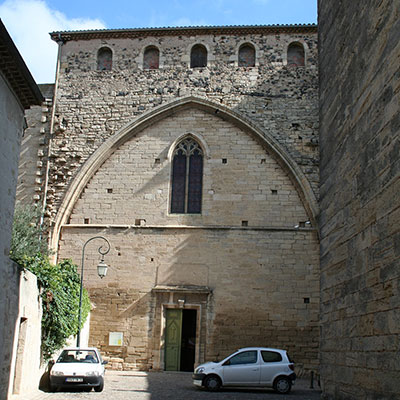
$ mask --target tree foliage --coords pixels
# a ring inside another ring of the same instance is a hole
[[[80,290],[80,277],[77,271],[77,266],[70,260],[64,260],[54,266],[49,260],[47,247],[41,237],[42,233],[37,223],[39,215],[37,209],[30,207],[23,208],[19,207],[15,211],[11,258],[23,267],[35,274],[42,289],[41,293],[43,309],[42,324],[42,355],[44,360],[50,359],[54,352],[63,347],[70,336],[75,335],[78,331],[79,296]],[[90,309],[90,304],[86,289],[84,289],[82,299],[82,327]]]

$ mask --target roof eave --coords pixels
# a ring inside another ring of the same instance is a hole
[[[40,105],[43,101],[43,97],[40,90],[25,63],[0,18],[0,46],[3,52],[0,62],[0,69],[3,75],[18,97],[21,104],[25,109],[30,108],[31,105]],[[12,70],[8,65],[12,65]]]
[[[83,40],[113,38],[134,38],[146,36],[164,36],[214,34],[232,34],[236,33],[241,34],[268,34],[291,33],[317,33],[317,24],[299,24],[297,25],[243,25],[221,26],[200,26],[150,28],[120,29],[82,30],[84,31],[59,31],[50,33],[51,39],[55,41],[61,41],[66,42],[72,40]]]

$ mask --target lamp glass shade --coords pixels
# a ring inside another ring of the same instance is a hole
[[[107,264],[102,260],[101,260],[98,265],[97,267],[97,271],[100,278],[102,278],[106,276],[108,268]]]

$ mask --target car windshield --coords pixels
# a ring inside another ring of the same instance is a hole
[[[77,363],[75,362],[82,363],[99,363],[99,361],[95,351],[93,350],[64,350],[59,357],[57,361],[57,363]]]

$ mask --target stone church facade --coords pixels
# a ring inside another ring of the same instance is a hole
[[[318,115],[317,30],[314,25],[265,26],[178,28],[58,32],[50,35],[60,46],[54,96],[46,86],[46,103],[27,117],[38,121],[29,134],[38,151],[30,155],[36,163],[36,177],[20,176],[19,193],[45,206],[51,245],[58,259],[71,258],[79,265],[84,241],[101,234],[111,242],[111,251],[105,258],[110,267],[107,276],[101,280],[95,275],[100,241],[86,248],[84,283],[92,302],[90,342],[109,357],[113,368],[191,370],[196,363],[225,356],[239,347],[257,345],[287,348],[300,369],[316,370],[318,365],[319,325],[319,241],[316,221],[318,189]]]

